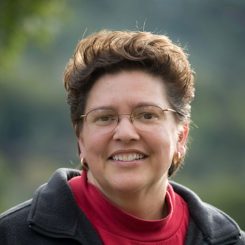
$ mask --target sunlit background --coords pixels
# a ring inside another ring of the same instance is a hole
[[[244,111],[245,93],[245,54],[244,50],[245,38],[245,0],[225,0],[221,1],[205,0],[87,0],[44,0],[40,1],[24,0],[1,0],[0,5],[0,147],[0,212],[31,197],[35,189],[47,180],[56,168],[65,167],[77,167],[79,163],[76,147],[76,140],[71,125],[62,78],[64,68],[77,43],[83,36],[102,29],[122,30],[122,29],[151,31],[160,34],[165,34],[188,50],[193,68],[196,72],[196,97],[193,105],[191,137],[184,168],[178,173],[174,180],[184,184],[196,191],[202,198],[227,212],[245,229],[245,196],[244,192],[245,182],[245,115]]]

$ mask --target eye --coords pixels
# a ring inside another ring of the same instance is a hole
[[[148,120],[152,120],[152,119],[157,117],[154,113],[150,112],[142,112],[136,117],[139,119]]]
[[[161,120],[162,118],[162,112],[161,108],[154,106],[142,106],[144,107],[140,107],[136,108],[133,114],[134,119],[140,122],[145,123],[153,123]]]
[[[159,119],[159,115],[158,114],[153,112],[149,112],[145,111],[146,112],[140,112],[135,115],[135,119],[143,122],[151,122],[155,121]]]
[[[95,122],[107,122],[115,120],[115,116],[113,115],[100,115],[102,116],[97,116],[99,117],[95,118]]]
[[[155,114],[151,112],[143,112],[142,115],[143,118],[147,120],[150,120],[154,118],[158,118],[159,117]]]
[[[109,110],[109,111],[100,110],[96,111],[98,110],[94,111],[90,114],[90,123],[94,124],[98,126],[106,126],[112,124],[116,121],[117,121],[117,115],[113,112]]]

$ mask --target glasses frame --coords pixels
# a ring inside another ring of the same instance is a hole
[[[151,106],[156,107],[162,110],[162,112],[169,111],[177,114],[183,117],[184,117],[184,114],[181,113],[173,109],[169,108],[164,108],[164,109],[159,106],[155,105],[145,105],[146,106]],[[118,118],[117,122],[117,126],[120,121],[120,116],[129,116],[131,123],[133,123],[134,119],[132,116],[134,111],[136,107],[131,111],[133,112],[129,113],[126,114],[126,113],[121,114],[117,113],[117,118]],[[90,110],[85,114],[81,114],[79,118],[81,119],[85,119],[86,122],[87,119],[87,115],[93,111],[97,110],[98,109],[112,109],[110,108],[100,107],[102,108],[95,108]],[[143,108],[144,106],[144,105],[142,106]]]

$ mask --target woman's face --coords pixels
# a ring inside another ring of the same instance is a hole
[[[162,188],[167,182],[168,170],[171,164],[174,153],[179,152],[184,155],[185,148],[185,144],[188,133],[188,124],[182,127],[178,126],[174,113],[170,112],[165,112],[164,120],[159,125],[150,127],[150,130],[138,130],[130,120],[128,116],[122,115],[118,124],[111,132],[104,133],[102,129],[92,130],[87,121],[85,120],[78,139],[81,151],[81,157],[85,159],[89,167],[88,176],[88,180],[108,196],[112,196],[116,193],[132,193],[150,191],[156,188]],[[154,76],[142,71],[125,71],[114,74],[107,74],[98,79],[89,94],[85,110],[85,114],[92,109],[104,107],[112,108],[120,114],[130,114],[134,108],[140,105],[156,105],[162,108],[169,108],[165,87],[161,78]]]

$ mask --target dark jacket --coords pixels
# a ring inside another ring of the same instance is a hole
[[[102,244],[97,234],[91,224],[76,204],[69,186],[67,180],[80,174],[79,171],[68,169],[60,169],[56,171],[47,184],[42,185],[35,193],[33,199],[19,205],[0,215],[0,245],[7,245],[61,245],[66,244],[73,245],[77,244],[90,245]],[[196,245],[203,244],[218,244],[222,245],[235,244],[240,245],[245,243],[245,236],[236,223],[224,213],[212,206],[201,201],[196,194],[182,186],[172,182],[174,190],[182,196],[188,204],[191,217],[187,237],[186,244],[192,244]]]

